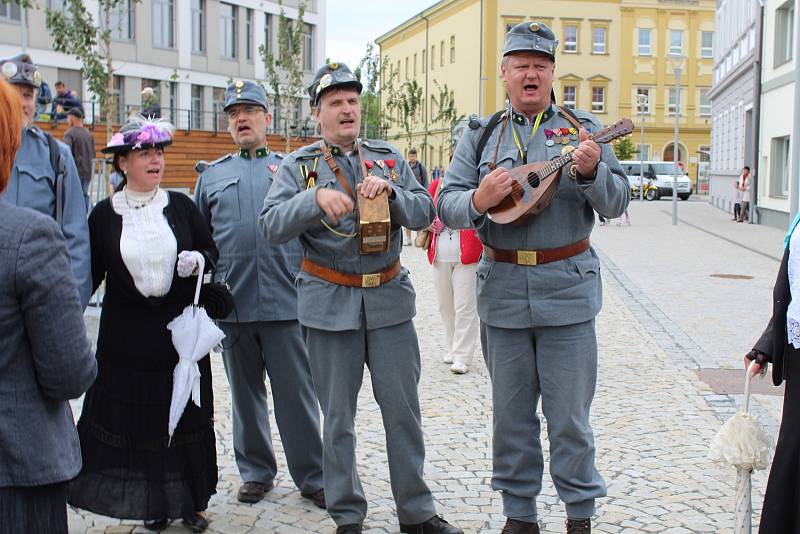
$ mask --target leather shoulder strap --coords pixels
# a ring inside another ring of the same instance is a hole
[[[326,162],[344,190],[355,201],[356,197],[346,178],[337,164],[332,155],[330,148],[322,140],[318,142],[319,146],[323,153],[323,156]]]
[[[580,123],[575,115],[568,109],[560,106],[556,106],[560,114],[577,129],[579,130],[583,127]]]

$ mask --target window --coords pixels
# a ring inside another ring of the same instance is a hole
[[[246,61],[252,61],[253,57],[253,10],[247,7],[246,12],[246,27],[245,31],[246,33],[245,37],[246,47]]]
[[[702,31],[701,34],[701,58],[713,58],[713,39],[714,33],[710,31]]]
[[[563,95],[562,102],[564,107],[570,109],[576,109],[577,88],[573,85],[567,85],[563,87]]]
[[[205,0],[192,0],[191,8],[192,14],[192,52],[197,53],[201,53],[205,51]]]
[[[230,4],[220,3],[220,41],[222,58],[235,59],[237,55],[237,7]]]
[[[569,25],[564,27],[564,52],[574,53],[578,52],[578,27],[573,25]]]
[[[652,56],[652,30],[647,28],[640,28],[638,31],[638,56]]]
[[[445,63],[445,42],[443,39],[440,43],[440,66],[443,67]]]
[[[170,114],[169,119],[171,123],[177,125],[177,118],[178,96],[177,94],[178,86],[177,82],[171,81],[169,83],[169,110]]]
[[[592,97],[591,108],[592,112],[599,113],[605,113],[605,87],[592,87]]]
[[[782,197],[787,197],[789,190],[789,161],[790,147],[789,136],[782,136],[784,137],[773,138],[771,144],[771,196]]]
[[[421,53],[421,69],[422,73],[425,73],[427,69],[427,50],[423,49]]]
[[[430,117],[432,118],[436,116],[436,102],[435,95],[431,95],[430,98],[430,107],[429,105]]]
[[[648,115],[651,113],[651,89],[648,87],[638,87],[636,90],[636,104],[637,114],[641,114]]]
[[[228,122],[227,115],[224,111],[224,97],[225,89],[214,87],[212,90],[212,106],[214,117],[215,131],[225,131],[228,126]]]
[[[65,0],[48,0],[47,4],[47,8],[53,11],[66,12],[66,7]]]
[[[133,40],[133,10],[131,4],[131,0],[122,0],[110,9],[110,31],[112,40],[125,41]],[[101,16],[100,24],[103,29],[105,26],[105,18]],[[0,6],[0,15],[3,9]]]
[[[455,44],[455,37],[453,34],[450,38],[450,62],[453,63],[455,62],[456,53]]]
[[[670,30],[669,35],[670,38],[669,43],[669,55],[683,55],[683,30]]]
[[[790,0],[776,10],[775,31],[775,67],[789,61],[793,58],[794,38],[793,34],[794,18],[794,1]]]
[[[650,145],[636,144],[636,159],[643,160],[650,160]],[[636,165],[636,175],[639,175],[638,171],[640,166]]]
[[[202,116],[203,86],[197,85],[191,85],[191,109],[190,116],[191,114],[190,126],[195,129],[200,129],[202,124]]]
[[[114,122],[123,123],[126,117],[124,96],[125,94],[125,80],[123,76],[113,75],[112,85],[113,87],[111,96],[113,109],[115,114]],[[59,77],[62,74],[59,68]]]
[[[681,112],[681,106],[680,97],[675,87],[670,87],[668,90],[668,99],[667,114],[671,116],[675,116],[677,108],[678,116]]]
[[[21,11],[20,4],[16,2],[0,1],[0,19],[6,22],[10,21],[14,21],[18,22],[21,21]]]
[[[174,0],[153,0],[152,7],[153,22],[152,26],[153,36],[153,43],[155,47],[172,48],[175,46],[174,31]]]
[[[435,69],[435,44],[431,46],[430,57],[430,69],[433,70]]]
[[[409,79],[410,78],[409,63],[409,59],[407,56],[405,59],[405,79]]]
[[[416,52],[413,56],[413,74],[416,79],[417,73],[417,55]]]
[[[265,52],[271,53],[273,49],[272,44],[272,15],[268,13],[265,16],[265,21],[264,34],[265,38],[264,42]]]
[[[708,95],[709,89],[700,89],[699,112],[700,116],[707,117],[711,116],[711,104]]]
[[[607,50],[606,45],[607,32],[607,28],[603,27],[594,27],[592,32],[593,36],[593,41],[592,54],[606,54]]]
[[[309,24],[305,24],[305,29],[303,37],[303,63],[305,71],[314,71],[314,27]]]

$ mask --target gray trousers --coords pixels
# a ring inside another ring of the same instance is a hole
[[[295,321],[274,321],[276,322],[220,323],[226,337],[223,359],[231,390],[233,425],[233,443],[236,462],[242,481],[271,482],[277,474],[277,465],[270,432],[268,398],[265,382],[265,372],[269,376],[276,420],[291,477],[302,493],[309,494],[323,488],[322,451],[318,403],[313,388],[308,359],[299,323]]]
[[[577,519],[589,518],[595,513],[595,499],[606,495],[605,483],[594,465],[595,450],[593,435],[589,422],[589,413],[595,390],[597,371],[597,350],[594,319],[586,322],[567,326],[520,329],[502,329],[481,323],[481,342],[492,384],[493,396],[493,467],[492,488],[502,492],[504,515],[510,518],[530,522],[537,521],[536,498],[541,490],[544,464],[537,407],[540,396],[550,444],[550,473],[559,496],[565,504],[568,518]]]
[[[397,325],[371,330],[360,329],[336,332],[307,328],[307,343],[313,378],[324,416],[323,440],[324,450],[324,476],[327,510],[337,525],[362,523],[366,517],[367,503],[356,469],[354,420],[356,415],[358,394],[362,384],[365,362],[369,368],[374,397],[381,411],[385,433],[391,485],[399,522],[409,524],[421,523],[436,514],[432,496],[422,477],[425,453],[417,388],[421,372],[419,346],[411,320]]]

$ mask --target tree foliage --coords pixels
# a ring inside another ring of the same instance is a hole
[[[614,152],[618,160],[631,160],[638,152],[637,147],[632,142],[629,136],[625,136],[614,143],[613,146]]]
[[[431,122],[441,130],[441,146],[450,145],[449,140],[452,134],[452,128],[466,116],[459,114],[455,102],[454,92],[448,88],[447,84],[440,85],[438,80],[434,79],[434,83],[438,95],[434,97],[436,106],[435,111],[431,108]],[[450,152],[454,149],[451,145]]]
[[[407,147],[411,146],[416,125],[421,122],[424,102],[423,89],[415,80],[407,80],[396,90],[387,95],[387,108],[394,124],[398,125],[402,130],[406,141]]]
[[[284,122],[284,131],[286,142],[285,151],[290,152],[290,122],[302,99],[305,88],[303,73],[303,38],[305,30],[304,16],[305,12],[305,2],[301,2],[298,7],[298,17],[295,21],[287,16],[283,7],[283,1],[279,0],[280,12],[278,22],[278,54],[274,54],[263,45],[259,49],[265,68],[267,81],[273,94],[273,105],[279,116]],[[293,125],[298,133],[307,125],[308,119],[303,126],[297,124]],[[280,124],[275,125],[280,128]]]
[[[362,83],[363,87],[361,98],[362,137],[375,139],[384,137],[385,127],[385,119],[381,112],[380,105],[381,92],[379,87],[381,62],[379,54],[375,52],[374,43],[370,42],[367,46],[365,55],[354,70],[355,77]]]
[[[112,127],[114,120],[113,97],[113,63],[111,51],[112,32],[116,29],[111,26],[112,12],[121,8],[127,9],[128,3],[123,0],[97,0],[101,22],[98,26],[82,0],[64,0],[64,11],[46,9],[46,25],[53,39],[53,50],[73,56],[82,64],[82,73],[87,83],[88,89],[98,98],[107,128],[107,139],[111,139]],[[130,9],[140,0],[131,0]]]

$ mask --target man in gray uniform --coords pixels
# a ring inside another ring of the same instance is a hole
[[[92,290],[90,247],[86,204],[76,165],[69,148],[32,124],[36,106],[36,93],[41,83],[41,76],[28,54],[21,54],[10,58],[0,60],[0,71],[5,79],[19,91],[26,126],[22,133],[22,141],[16,157],[7,190],[0,195],[0,199],[14,205],[33,209],[56,219],[66,240],[71,265],[81,304],[85,307],[90,299]]]
[[[235,311],[220,323],[226,335],[223,358],[231,390],[234,451],[238,469],[244,482],[237,495],[240,502],[257,503],[273,486],[277,468],[270,432],[265,372],[269,375],[277,423],[292,479],[303,495],[321,508],[325,507],[322,467],[322,449],[318,406],[297,314],[297,298],[294,281],[300,266],[301,250],[298,240],[291,240],[283,245],[272,245],[258,232],[257,218],[283,157],[270,151],[266,143],[266,133],[271,121],[264,89],[253,82],[238,80],[226,88],[224,109],[229,119],[229,130],[239,149],[238,155],[229,154],[208,165],[199,177],[195,191],[195,200],[210,227],[221,256],[215,270],[215,279],[227,281],[234,297]]]
[[[361,532],[368,505],[356,471],[354,418],[365,365],[369,367],[375,398],[380,408],[384,424],[391,485],[402,533],[424,534],[458,534],[463,532],[437,517],[432,496],[423,478],[424,450],[418,394],[420,352],[412,318],[415,314],[415,294],[407,270],[400,266],[399,256],[402,246],[401,227],[426,228],[434,218],[434,205],[426,190],[419,185],[400,153],[384,141],[363,141],[357,138],[360,127],[360,84],[345,64],[330,63],[320,69],[308,91],[324,140],[288,155],[266,200],[259,222],[262,230],[273,242],[285,242],[299,236],[305,254],[298,282],[299,320],[307,329],[306,337],[314,382],[325,418],[323,435],[325,482],[328,510],[340,534]],[[355,195],[359,192],[369,199],[387,192],[391,224],[387,251],[362,255],[359,240],[359,219],[353,212]]]
[[[596,384],[597,354],[594,318],[601,308],[600,262],[588,243],[596,211],[608,218],[621,216],[629,201],[629,184],[610,147],[588,140],[587,131],[596,132],[601,126],[590,113],[562,111],[551,100],[557,39],[545,24],[526,22],[513,27],[506,36],[501,69],[511,108],[491,119],[474,120],[458,145],[447,171],[438,206],[442,223],[451,228],[476,227],[485,249],[477,271],[478,312],[481,320],[481,340],[493,388],[493,488],[502,492],[504,512],[508,519],[504,534],[538,534],[536,498],[541,489],[543,462],[537,406],[540,396],[550,441],[550,471],[559,496],[566,504],[568,534],[589,533],[596,498],[606,495],[605,483],[594,465],[594,441],[588,418]],[[566,145],[574,149],[574,169],[563,169],[557,193],[547,209],[520,224],[496,224],[487,217],[487,210],[499,204],[513,190],[508,169],[529,162],[547,161],[562,154]]]

